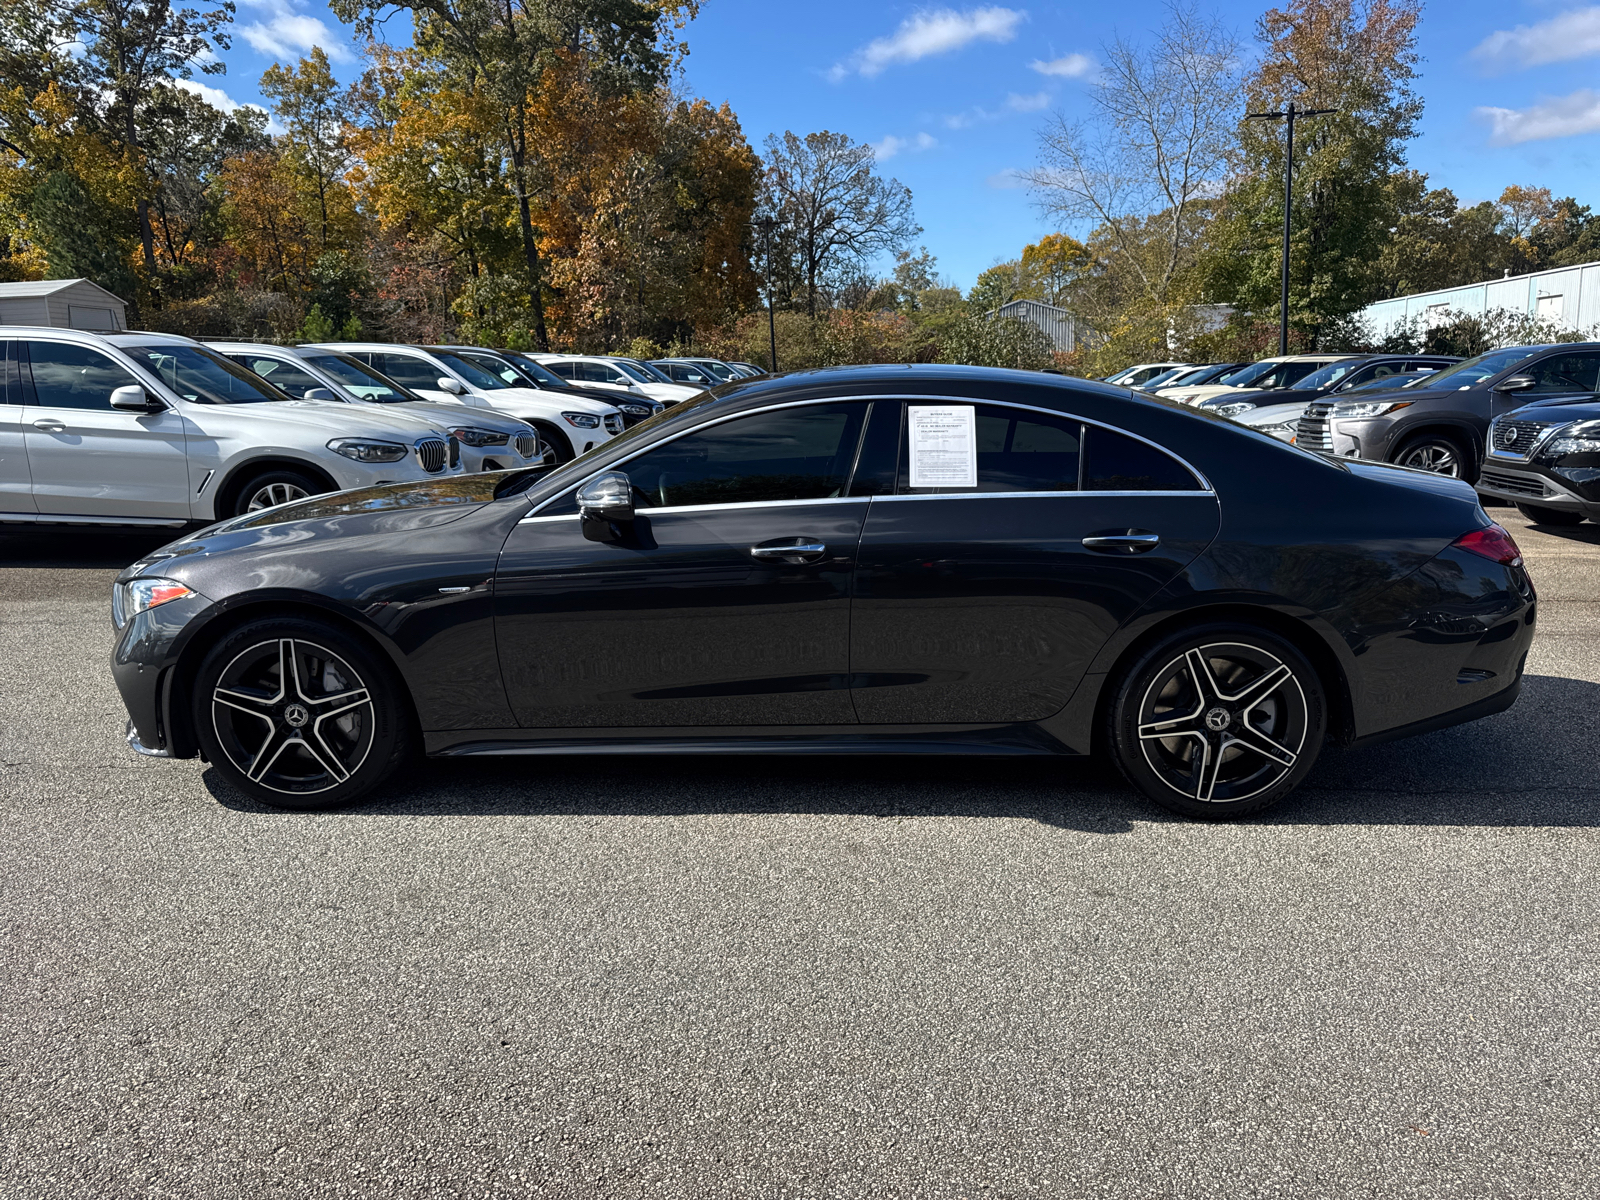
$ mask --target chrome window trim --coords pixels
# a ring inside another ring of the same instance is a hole
[[[917,493],[869,497],[876,502],[895,502],[917,500],[991,499],[1100,497],[1215,497],[1213,492],[1197,490],[1073,490],[1061,491]]]
[[[821,397],[770,405],[728,414],[697,424],[670,437],[654,442],[610,463],[539,504],[533,514],[563,498],[601,473],[622,469],[624,464],[646,453],[693,433],[733,419],[790,408],[814,405],[884,400],[909,402],[916,401],[952,404],[989,404],[1078,421],[1087,426],[1104,429],[1143,443],[1180,463],[1201,486],[1198,490],[1164,494],[1215,496],[1215,491],[1207,476],[1186,459],[1150,439],[1098,420],[1083,417],[1073,413],[1010,401],[984,399],[962,396],[915,395],[901,393]],[[947,496],[966,498],[983,495],[1023,496],[1040,494],[1045,495],[1158,495],[1164,493],[1150,492],[1124,493],[1086,490],[1067,493],[952,493]],[[896,497],[878,496],[872,500],[923,498],[914,496]]]
[[[717,504],[684,505],[642,508],[635,508],[636,516],[647,516],[757,508],[777,508],[812,505],[863,504],[882,497],[858,496],[854,497],[828,497],[809,499],[734,502]],[[566,513],[549,516],[530,516],[522,518],[518,523],[575,519],[580,515],[576,513]]]

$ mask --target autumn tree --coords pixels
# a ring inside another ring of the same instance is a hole
[[[885,180],[876,173],[875,152],[870,145],[854,143],[847,135],[823,131],[800,137],[792,132],[767,137],[761,207],[784,225],[803,281],[807,315],[817,317],[819,292],[830,279],[860,268],[880,254],[901,248],[922,231],[913,219],[911,191],[894,179]]]
[[[352,163],[345,128],[350,97],[333,76],[326,53],[318,46],[294,68],[275,64],[261,76],[260,89],[285,127],[279,148],[305,194],[313,236],[320,253],[348,247],[359,233],[353,194],[344,180]]]

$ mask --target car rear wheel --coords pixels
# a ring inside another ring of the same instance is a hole
[[[1516,503],[1517,510],[1532,523],[1553,526],[1575,526],[1581,524],[1585,518],[1582,513],[1529,504]]]
[[[318,620],[291,618],[254,621],[228,635],[208,652],[199,670],[194,691],[194,728],[205,757],[230,784],[260,802],[282,808],[315,809],[347,804],[368,794],[383,783],[407,756],[413,743],[409,714],[400,698],[402,685],[392,668],[358,639]]]
[[[233,507],[236,516],[307,498],[327,490],[323,485],[305,473],[288,469],[274,469],[249,478],[236,492]]]
[[[1146,650],[1120,675],[1106,710],[1106,741],[1125,777],[1148,798],[1171,811],[1199,819],[1224,819],[1259,811],[1288,795],[1308,773],[1321,750],[1327,725],[1322,683],[1306,658],[1289,642],[1265,630],[1244,625],[1218,624],[1178,632]]]
[[[1428,433],[1417,436],[1404,443],[1393,459],[1397,464],[1470,481],[1476,477],[1471,454],[1459,440],[1447,434]]]

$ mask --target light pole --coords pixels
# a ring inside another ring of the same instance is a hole
[[[1288,354],[1288,339],[1293,156],[1294,124],[1297,119],[1337,112],[1337,108],[1321,109],[1297,109],[1292,99],[1283,111],[1247,114],[1246,120],[1260,119],[1265,120],[1286,119],[1286,144],[1284,190],[1284,214],[1281,281],[1279,356]]]
[[[772,235],[779,223],[777,219],[768,213],[753,223],[763,234],[765,245],[765,279],[769,317],[770,367],[772,373],[777,373],[778,367],[776,353],[775,317],[773,301],[771,273],[772,245]]]

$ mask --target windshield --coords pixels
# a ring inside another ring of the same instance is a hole
[[[181,344],[164,345],[139,345],[122,347],[143,372],[163,383],[186,400],[199,403],[228,404],[287,401],[292,398],[262,378],[223,357],[199,347]]]
[[[1176,382],[1177,377],[1186,373],[1186,369],[1173,369],[1159,374],[1150,378],[1140,385],[1143,389],[1152,389],[1166,385],[1170,382]]]
[[[1353,361],[1342,361],[1329,364],[1308,374],[1297,383],[1297,388],[1307,390],[1318,390],[1331,386],[1348,376],[1359,365]]]
[[[469,362],[459,355],[447,352],[436,352],[435,356],[473,385],[487,391],[504,390],[511,386],[498,375],[473,362]]]
[[[494,355],[463,353],[462,357],[499,377],[503,382],[512,387],[525,387],[529,381],[519,365],[514,364],[507,360]]]
[[[717,361],[705,360],[699,360],[696,364],[721,382],[727,382],[739,377],[739,373],[727,365]]]
[[[1207,366],[1182,371],[1170,378],[1164,386],[1181,386],[1203,383],[1208,376],[1215,372],[1216,368]]]
[[[1536,354],[1540,347],[1517,347],[1492,351],[1472,358],[1454,367],[1439,372],[1429,379],[1428,388],[1464,388],[1479,383]]]
[[[508,355],[515,363],[520,371],[534,381],[538,387],[553,389],[570,389],[572,384],[539,363],[520,354]]]
[[[624,360],[611,360],[613,366],[637,382],[657,382],[637,366]]]
[[[381,375],[361,361],[350,356],[333,354],[305,354],[306,361],[339,380],[346,389],[362,400],[380,403],[395,403],[419,401],[420,397]]]
[[[1236,387],[1250,387],[1257,378],[1265,377],[1283,364],[1278,360],[1269,359],[1249,365],[1224,377],[1217,382]]]

